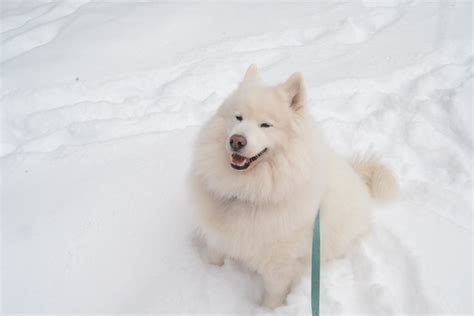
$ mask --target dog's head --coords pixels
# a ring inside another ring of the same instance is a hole
[[[286,82],[275,87],[268,87],[261,83],[256,66],[252,65],[247,71],[243,80],[236,91],[230,96],[217,113],[225,120],[227,134],[225,147],[228,153],[229,167],[242,172],[251,172],[252,167],[256,167],[260,163],[279,153],[286,148],[291,137],[295,137],[295,128],[304,111],[303,107],[305,98],[303,82],[301,75],[297,73],[293,74]]]
[[[305,112],[305,93],[302,76],[296,72],[284,83],[274,86],[266,86],[260,80],[256,66],[251,65],[247,71],[243,80],[235,91],[226,99],[217,112],[203,128],[197,140],[196,153],[193,170],[211,191],[224,198],[237,198],[255,203],[273,201],[294,189],[297,181],[303,181],[308,176],[310,143],[307,135],[311,132]]]

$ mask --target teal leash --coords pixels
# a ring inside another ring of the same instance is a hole
[[[320,290],[320,218],[319,211],[315,220],[313,232],[312,253],[312,261],[311,284],[311,296],[312,316],[319,316]]]

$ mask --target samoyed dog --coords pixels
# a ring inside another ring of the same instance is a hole
[[[256,66],[251,65],[238,88],[225,100],[216,113],[203,127],[197,138],[191,171],[192,190],[198,211],[198,224],[207,248],[208,261],[212,264],[223,265],[226,257],[234,258],[262,276],[264,284],[263,306],[272,309],[284,303],[289,292],[302,276],[310,271],[313,226],[316,216],[320,211],[321,229],[321,261],[324,262],[344,255],[355,241],[370,231],[370,210],[374,200],[389,200],[398,194],[398,185],[392,173],[373,156],[363,156],[349,161],[336,154],[326,143],[315,122],[305,111],[305,90],[302,76],[298,73],[293,74],[286,82],[276,86],[267,86],[261,82]]]

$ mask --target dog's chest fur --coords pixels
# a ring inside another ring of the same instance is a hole
[[[201,227],[210,245],[229,256],[243,261],[251,268],[258,270],[261,264],[275,256],[287,252],[285,255],[296,257],[306,257],[310,252],[312,225],[319,206],[320,195],[316,192],[311,192],[301,189],[298,193],[278,203],[257,205],[235,199],[220,201],[209,196],[215,206],[200,212]],[[305,195],[304,199],[300,195]]]

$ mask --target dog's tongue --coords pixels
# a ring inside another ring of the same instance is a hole
[[[232,164],[236,165],[241,166],[245,165],[249,159],[243,156],[241,156],[237,154],[232,154]]]

